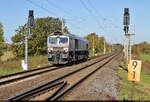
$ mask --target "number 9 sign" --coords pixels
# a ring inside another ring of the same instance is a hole
[[[129,66],[128,69],[128,80],[131,81],[140,81],[140,77],[141,67],[141,61],[139,60],[130,60]]]

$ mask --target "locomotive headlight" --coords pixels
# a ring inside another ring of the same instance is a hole
[[[49,53],[50,52],[53,51],[53,48],[48,48]]]
[[[51,52],[53,49],[54,48],[50,48]]]
[[[67,52],[68,52],[68,48],[64,48],[64,51]]]

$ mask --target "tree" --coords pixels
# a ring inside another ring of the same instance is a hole
[[[102,37],[97,37],[99,36],[94,33],[92,33],[88,34],[85,38],[86,39],[89,41],[90,51],[91,54],[93,52],[92,48],[93,50],[93,42],[94,40],[94,45],[95,53],[100,53],[104,51],[104,39],[106,38]],[[109,51],[111,47],[110,46],[106,41],[105,39],[106,51]]]
[[[99,40],[99,51],[102,52],[104,51],[104,40],[105,38],[104,37],[100,37]],[[105,41],[106,41],[106,40],[105,39]],[[105,44],[106,46],[106,43]]]
[[[29,55],[34,55],[47,54],[47,36],[51,33],[58,30],[60,31],[61,29],[61,20],[57,18],[48,17],[46,18],[37,18],[35,21],[34,28],[32,30],[32,34],[30,35],[29,36],[28,48],[29,50]],[[16,31],[16,33],[11,39],[13,42],[12,49],[15,54],[17,55],[15,56],[22,56],[23,58],[24,54],[24,50],[25,48],[24,43],[25,29],[26,23],[24,26],[20,26]],[[68,32],[67,26],[66,28],[65,26],[64,31]]]
[[[84,38],[87,39],[89,42],[89,44],[90,52],[94,51],[93,50],[93,43],[94,43],[94,48],[96,53],[99,52],[98,45],[98,35],[95,34],[95,33],[91,33],[89,34]],[[94,42],[93,42],[93,41],[94,41]]]
[[[115,51],[119,51],[123,50],[123,45],[122,45],[118,43],[117,44],[113,44],[113,50]]]
[[[4,41],[3,30],[3,26],[0,22],[0,56],[4,55],[3,54],[3,51],[2,51],[4,47]]]
[[[136,55],[146,54],[150,54],[150,44],[146,42],[141,42],[143,43],[136,44],[132,46],[132,53]]]

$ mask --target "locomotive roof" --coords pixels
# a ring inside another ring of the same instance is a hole
[[[85,39],[76,35],[69,33],[64,33],[62,34],[61,32],[57,31],[52,33],[48,36],[68,36],[74,39],[82,40],[88,43],[88,40]]]
[[[69,34],[69,37],[71,37],[75,39],[82,40],[86,42],[87,42],[89,41],[83,38],[73,34]]]

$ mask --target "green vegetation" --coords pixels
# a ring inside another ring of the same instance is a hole
[[[139,55],[137,56],[144,54],[150,54],[150,44],[146,42],[144,42],[142,43],[136,44],[132,46],[132,48],[133,52],[131,52],[135,55]]]
[[[137,100],[150,100],[150,75],[142,70],[141,73],[141,78],[140,82],[135,82],[135,85],[134,98],[132,99]],[[120,94],[120,100],[130,100],[132,87],[132,82],[129,82],[127,79],[128,75],[127,71],[126,71],[121,68],[120,69],[118,72],[121,79],[120,83],[121,87]]]
[[[4,52],[0,59],[2,61],[0,62],[5,62],[15,59],[16,57],[13,53],[12,51],[8,51]]]
[[[0,64],[0,76],[3,75],[14,73],[19,72],[23,70],[21,67],[21,60],[25,58],[19,58],[17,59],[1,63]],[[29,59],[29,63],[28,61],[29,65],[29,69],[33,69],[34,68],[43,66],[50,65],[50,63],[48,61],[46,56],[33,56],[31,57],[30,55]]]
[[[149,63],[150,63],[150,55],[144,54],[143,54],[139,56],[141,59]]]
[[[89,34],[84,38],[87,39],[89,41],[90,49],[90,53],[94,52],[93,51],[93,43],[94,43],[94,45],[95,53],[99,53],[103,52],[104,44],[104,39],[106,38],[102,37],[97,37],[99,36],[94,33],[91,33]],[[109,48],[110,51],[111,49],[110,45],[106,42],[106,50],[107,52]],[[94,42],[93,42],[93,41],[94,41]]]
[[[100,37],[95,33],[91,33],[89,34],[84,38],[87,39],[89,42],[90,50],[89,48],[90,53],[89,53],[91,57],[93,53],[93,42],[94,44],[94,49],[95,49],[94,53],[97,54],[102,54],[104,51],[104,41],[105,39],[106,51],[107,52],[113,51],[112,50],[112,46],[108,43],[107,42],[105,38],[104,37]],[[123,48],[121,44],[113,44],[113,50],[117,51],[115,50],[119,51],[117,50],[122,50],[122,48]]]
[[[45,18],[37,18],[35,21],[34,28],[32,29],[32,33],[29,37],[29,43],[28,41],[29,49],[29,55],[43,55],[47,54],[47,36],[51,33],[58,30],[60,31],[61,29],[61,20],[57,18],[49,17]],[[23,57],[24,55],[24,51],[25,47],[24,43],[25,37],[24,39],[25,34],[26,24],[23,25],[25,26],[20,26],[16,31],[16,33],[11,39],[13,43],[11,46],[13,53],[18,57]],[[66,27],[64,29],[65,33],[66,32],[68,31]]]
[[[45,18],[36,18],[35,21],[34,26],[31,30],[32,32],[30,36],[29,34],[28,44],[28,48],[29,48],[28,52],[29,56],[29,65],[31,68],[36,67],[40,65],[49,65],[49,61],[48,63],[46,56],[47,52],[47,36],[51,33],[55,31],[60,31],[61,29],[61,21],[59,18],[47,17]],[[25,46],[24,42],[25,40],[26,24],[23,25],[18,27],[19,28],[15,30],[15,34],[11,34],[14,35],[11,39],[12,40],[12,44],[8,44],[4,42],[3,31],[3,27],[1,23],[0,24],[0,75],[8,74],[16,72],[22,71],[21,64],[21,60],[24,59],[24,54]],[[95,55],[98,55],[103,54],[104,43],[104,39],[106,43],[106,52],[108,52],[112,51],[112,47],[111,45],[107,43],[106,39],[103,37],[99,37],[97,34],[93,33],[89,33],[85,38],[89,40],[90,48],[90,57],[92,56],[93,40],[94,37],[94,41]],[[122,47],[122,45],[116,45],[114,43],[114,49],[116,50],[118,50],[117,46]],[[67,28],[68,27],[64,27],[64,32],[69,32]]]
[[[3,30],[3,26],[0,22],[0,58],[3,54],[3,51],[2,51],[4,47],[4,41]]]
[[[10,74],[23,71],[21,67],[19,68],[20,67],[16,68],[8,69],[4,68],[0,68],[0,76]]]

